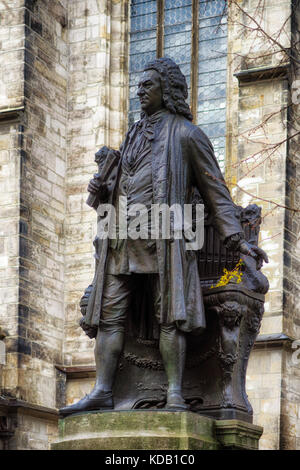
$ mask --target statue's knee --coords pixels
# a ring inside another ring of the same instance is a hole
[[[99,326],[98,334],[101,334],[101,332],[108,334],[112,336],[118,335],[120,334],[124,334],[125,330],[125,324],[122,322],[101,322],[100,321]]]
[[[160,334],[164,334],[168,335],[173,334],[177,331],[177,328],[175,323],[170,323],[172,324],[161,324],[160,329]]]

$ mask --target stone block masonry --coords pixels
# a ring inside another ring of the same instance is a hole
[[[19,144],[19,125],[15,123],[0,124],[0,323],[8,336],[6,343],[7,356],[6,357],[6,364],[3,369],[2,378],[2,383],[15,392],[18,385],[18,353],[14,348],[18,335],[18,311],[19,289],[19,254],[20,208],[19,198],[20,192],[20,168],[19,157],[20,153]]]
[[[67,118],[67,34],[57,16],[57,12],[52,10],[52,2],[25,2],[24,19],[25,34],[24,81],[24,103],[25,107],[22,134],[22,148],[20,192],[20,203],[21,207],[20,220],[23,230],[20,234],[20,271],[19,306],[25,314],[19,327],[19,340],[22,339],[21,364],[19,375],[18,398],[55,409],[56,374],[53,365],[62,361],[62,347],[64,323],[64,271],[63,258],[64,250],[63,227],[65,215],[66,124]],[[66,17],[66,12],[61,5],[61,11]]]
[[[1,68],[5,101],[1,101],[0,114],[1,169],[0,173],[1,197],[1,246],[3,246],[3,257],[0,261],[0,270],[5,267],[10,287],[1,285],[1,324],[5,328],[7,358],[2,374],[2,395],[56,411],[56,363],[62,363],[62,351],[64,327],[64,252],[63,225],[65,217],[66,127],[67,113],[67,36],[62,19],[66,17],[66,11],[61,2],[56,2],[61,7],[52,9],[53,2],[24,1],[20,2],[7,2],[7,9],[1,18],[7,17],[7,25],[10,41],[1,43],[4,53],[1,57],[14,74],[15,80]],[[11,445],[17,448],[32,448],[32,444],[24,444],[25,435],[20,424]],[[46,442],[42,445],[35,439],[37,448],[48,448],[49,436],[39,438]]]
[[[11,1],[7,0],[0,2],[0,93],[0,111],[18,108],[23,106],[24,74],[24,46],[25,42],[24,21],[24,0]]]
[[[24,104],[24,55],[23,50],[25,41],[24,22],[24,1],[11,1],[0,3],[0,117],[0,323],[7,338],[5,342],[6,350],[5,365],[2,370],[1,379],[2,385],[16,394],[18,387],[18,369],[19,357],[16,345],[18,341],[19,315],[18,311],[19,293],[19,234],[22,229],[20,225],[20,182],[21,172],[20,165],[22,138],[22,127],[17,119],[18,113],[22,112]]]
[[[68,3],[70,68],[68,91],[67,166],[66,182],[67,196],[67,215],[65,227],[66,252],[65,265],[66,337],[64,361],[66,365],[79,366],[93,364],[93,344],[82,331],[78,324],[81,315],[78,302],[84,290],[92,282],[94,267],[92,241],[96,234],[96,213],[86,205],[87,194],[86,189],[89,180],[98,169],[94,161],[96,151],[104,144],[118,149],[126,132],[127,88],[127,1],[81,1],[77,0]]]
[[[299,365],[292,363],[292,340],[299,337],[299,310],[297,303],[299,292],[297,239],[299,235],[299,214],[286,208],[297,208],[297,189],[299,185],[299,176],[297,172],[297,157],[295,149],[299,147],[299,115],[299,106],[292,105],[290,96],[291,83],[299,77],[297,61],[299,54],[297,43],[299,28],[299,11],[295,2],[285,1],[276,2],[269,0],[263,3],[255,0],[250,2],[232,2],[229,15],[228,96],[227,178],[232,182],[232,191],[237,203],[244,206],[254,202],[263,208],[263,220],[260,233],[260,245],[268,254],[271,262],[262,269],[270,281],[270,289],[266,297],[265,312],[260,333],[270,338],[283,336],[284,340],[268,344],[253,351],[250,358],[247,376],[247,388],[254,411],[254,422],[265,427],[260,443],[261,449],[297,448],[298,431],[295,422],[300,400],[296,387]],[[287,54],[286,50],[293,50],[293,55]]]

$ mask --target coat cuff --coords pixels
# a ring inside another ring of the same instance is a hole
[[[243,240],[244,240],[244,234],[241,232],[237,233],[236,233],[228,237],[224,240],[224,244],[227,249],[231,251],[237,251],[239,247],[240,242]]]

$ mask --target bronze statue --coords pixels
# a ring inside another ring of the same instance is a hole
[[[199,334],[206,330],[206,322],[197,251],[186,251],[184,236],[180,239],[122,239],[116,226],[116,239],[96,240],[96,270],[93,282],[86,291],[81,303],[83,315],[81,326],[91,338],[95,337],[96,383],[91,393],[77,403],[59,410],[62,417],[79,412],[114,408],[112,391],[120,358],[123,350],[128,310],[137,293],[147,288],[152,298],[155,320],[159,330],[159,349],[168,384],[165,409],[184,410],[190,408],[182,394],[182,383],[186,360],[186,336]],[[108,169],[105,179],[100,171],[90,182],[88,188],[92,201],[90,205],[96,208],[99,201],[115,203],[121,196],[126,197],[128,214],[133,204],[142,204],[150,211],[151,204],[180,204],[191,203],[197,190],[225,247],[254,259],[259,270],[263,261],[268,262],[266,254],[257,246],[246,241],[240,217],[240,210],[233,202],[217,162],[212,145],[206,135],[192,123],[192,116],[186,100],[188,95],[186,81],[178,66],[169,58],[160,58],[149,63],[142,74],[137,93],[141,104],[141,119],[130,128],[119,151],[107,150],[105,164]],[[138,316],[143,317],[143,309]]]

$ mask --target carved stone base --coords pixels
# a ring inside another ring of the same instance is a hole
[[[59,421],[59,440],[51,445],[52,450],[196,450],[242,449],[257,449],[259,439],[262,433],[261,427],[235,420],[228,421],[216,420],[192,412],[144,411],[114,411],[92,412],[73,415]]]
[[[262,427],[236,420],[221,420],[215,422],[215,427],[216,437],[221,446],[221,448],[231,450],[258,450],[258,443],[263,431]]]
[[[254,417],[247,412],[242,410],[240,410],[233,408],[214,408],[210,409],[206,408],[205,410],[200,412],[202,415],[214,418],[218,420],[238,420],[243,421],[248,423],[252,423]]]

